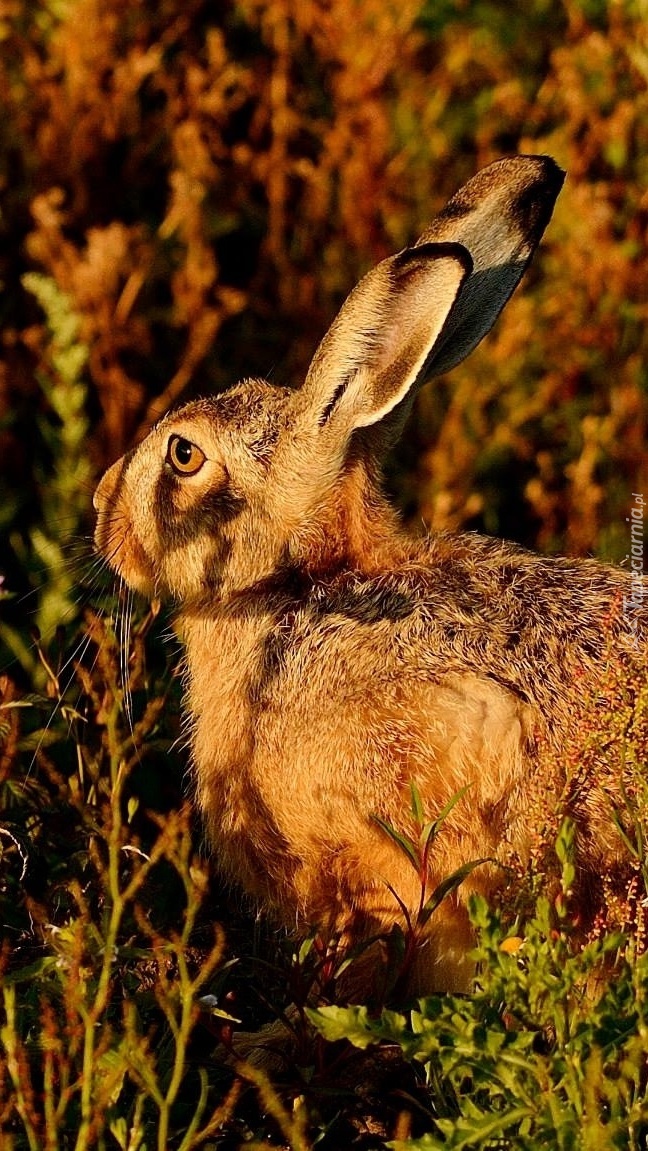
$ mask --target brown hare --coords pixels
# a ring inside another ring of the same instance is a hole
[[[569,732],[575,695],[589,699],[612,644],[617,658],[635,661],[644,641],[635,614],[625,611],[634,586],[630,574],[589,560],[542,558],[513,545],[469,534],[419,539],[405,532],[381,489],[381,461],[402,428],[415,391],[431,375],[448,371],[472,350],[493,323],[516,286],[549,220],[564,175],[548,156],[519,156],[491,164],[460,189],[415,245],[380,263],[353,291],[318,348],[302,388],[293,390],[250,378],[224,394],[194,401],[166,415],[141,444],[108,469],[95,494],[97,550],[132,589],[176,603],[176,627],[186,652],[186,697],[196,794],[217,863],[226,875],[293,930],[316,924],[324,938],[357,942],[387,931],[420,901],[420,879],[381,821],[406,831],[411,780],[431,818],[465,788],[445,822],[430,861],[429,890],[468,860],[527,855],[534,829],[529,820],[532,793],[546,782],[540,750],[562,748]],[[409,982],[414,990],[463,989],[471,973],[467,891],[492,892],[503,872],[492,864],[477,867],[431,918]],[[592,875],[622,854],[606,789],[593,786],[575,795],[570,810],[578,826],[579,872]],[[361,986],[348,986],[348,996],[366,996],[374,975],[359,964]]]

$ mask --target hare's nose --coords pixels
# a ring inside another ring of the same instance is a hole
[[[93,494],[92,500],[93,508],[98,513],[105,504],[105,475],[97,486]]]
[[[101,478],[94,492],[92,500],[94,510],[98,512],[102,510],[110,502],[116,491],[123,471],[123,460],[119,460],[110,466]]]

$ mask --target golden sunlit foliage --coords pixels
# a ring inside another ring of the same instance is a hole
[[[472,996],[431,997],[407,1015],[327,1006],[308,1021],[334,977],[315,935],[296,946],[255,921],[211,871],[189,806],[175,654],[154,608],[140,616],[115,592],[104,616],[82,605],[91,559],[71,554],[90,532],[93,480],[179,398],[226,388],[250,374],[298,385],[318,341],[346,294],[367,268],[413,240],[456,189],[480,167],[505,154],[546,151],[569,175],[535,261],[496,329],[464,364],[423,391],[387,477],[407,515],[438,529],[479,529],[539,548],[627,562],[648,489],[648,0],[78,0],[0,0],[0,1064],[0,1149],[178,1151],[260,1145],[329,1151],[449,1147],[599,1150],[645,1147],[648,1118],[645,1059],[648,1025],[646,768],[646,689],[616,664],[554,771],[575,789],[622,774],[626,809],[613,815],[635,866],[625,898],[602,865],[600,914],[584,925],[572,908],[574,827],[541,787],[527,818],[538,831],[530,861],[511,860],[511,884],[499,908],[473,901],[481,974]],[[275,1020],[292,1003],[298,1020],[286,1016],[294,1049],[277,1088],[254,1066],[226,1064],[239,1016],[244,1030]]]
[[[0,393],[4,484],[35,493],[29,428],[45,353],[41,314],[21,279],[27,269],[46,273],[68,297],[87,350],[93,409],[92,456],[97,469],[114,457],[185,389],[225,388],[244,374],[268,374],[297,383],[334,310],[364,268],[412,239],[464,178],[499,155],[520,151],[549,151],[568,171],[568,181],[535,269],[490,341],[446,382],[429,389],[400,460],[408,500],[434,527],[478,526],[551,549],[624,556],[623,516],[631,488],[645,484],[646,227],[648,219],[648,39],[645,2],[527,0],[522,3],[401,0],[224,0],[220,5],[83,0],[55,3],[5,0],[1,10],[2,318]]]

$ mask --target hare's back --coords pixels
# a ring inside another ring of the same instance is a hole
[[[640,660],[646,610],[628,610],[631,580],[625,571],[588,560],[540,557],[512,544],[474,535],[439,537],[413,546],[407,559],[390,570],[370,575],[347,571],[334,578],[314,582],[296,603],[288,599],[267,644],[267,663],[272,676],[288,671],[304,683],[325,675],[337,698],[372,695],[372,684],[419,682],[436,685],[449,675],[472,674],[495,681],[529,703],[547,707],[576,670],[584,678],[596,674],[606,657],[636,655]]]

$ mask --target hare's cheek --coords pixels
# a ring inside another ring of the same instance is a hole
[[[146,595],[153,595],[156,584],[155,568],[150,558],[135,535],[131,533],[124,538],[118,559],[119,563],[117,569],[118,573],[132,589]]]

